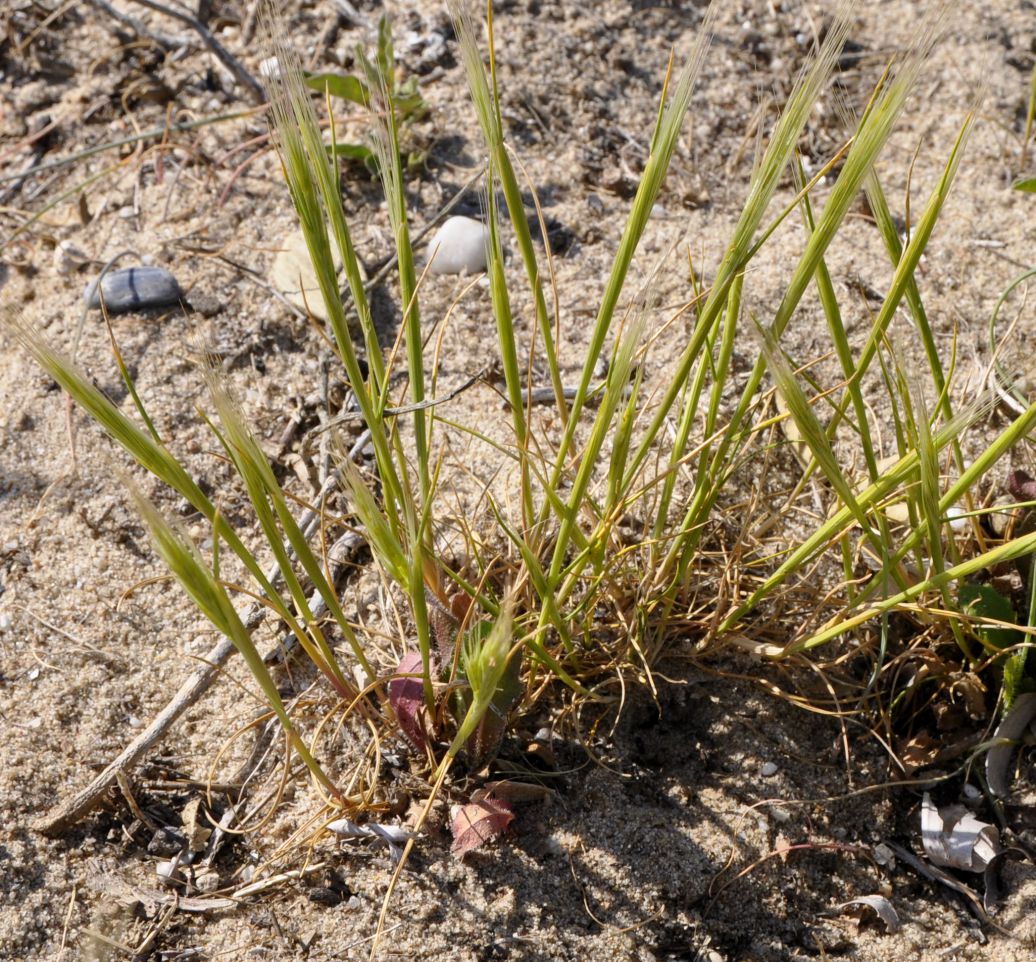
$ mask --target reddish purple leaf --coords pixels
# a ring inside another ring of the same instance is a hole
[[[1016,469],[1009,473],[1007,479],[1007,488],[1012,497],[1020,501],[1029,501],[1036,500],[1036,480],[1022,470]]]
[[[423,667],[421,653],[414,651],[410,651],[404,655],[396,670],[396,675],[408,675],[417,677],[396,677],[388,683],[389,700],[404,736],[418,749],[423,751],[428,741],[424,724],[425,712],[423,683],[421,678]]]
[[[504,832],[514,817],[513,809],[509,803],[483,791],[474,793],[470,802],[459,809],[453,819],[451,828],[454,839],[451,850],[456,856],[461,857]]]

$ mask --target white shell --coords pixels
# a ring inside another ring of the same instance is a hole
[[[482,222],[463,216],[454,216],[447,219],[433,237],[428,247],[429,274],[473,274],[486,270],[488,259],[489,229]]]
[[[271,267],[269,277],[272,284],[293,305],[301,311],[310,313],[321,320],[328,321],[329,317],[314,266],[302,230],[296,230],[283,239]],[[340,279],[343,269],[343,262],[336,245],[332,242],[332,256],[335,269]],[[366,281],[366,272],[358,261],[361,276]]]
[[[282,73],[280,61],[277,56],[271,56],[261,61],[258,68],[258,71],[261,77],[267,80],[274,80],[279,79]]]

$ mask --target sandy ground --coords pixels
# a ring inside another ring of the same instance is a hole
[[[851,772],[836,723],[684,662],[673,666],[657,707],[637,694],[614,730],[597,733],[597,765],[569,738],[558,741],[552,800],[522,806],[507,839],[461,863],[450,855],[443,809],[419,842],[390,911],[380,959],[620,960],[1030,960],[1036,952],[1036,883],[1030,865],[1008,865],[996,924],[980,926],[959,899],[881,854],[887,842],[918,850],[919,789],[879,789],[893,774],[886,755],[864,730],[850,729]],[[72,470],[64,397],[11,343],[0,336],[0,761],[0,956],[11,959],[119,959],[144,942],[154,959],[364,959],[392,866],[383,849],[318,843],[312,874],[218,912],[169,911],[153,900],[160,849],[122,796],[56,840],[34,833],[31,823],[87,783],[160,708],[215,639],[168,582],[125,495],[121,458],[81,416],[75,419],[77,466]],[[265,441],[276,442],[294,412],[316,424],[323,348],[313,331],[259,285],[294,217],[260,116],[245,116],[170,135],[164,148],[130,145],[0,185],[1,296],[60,344],[70,343],[89,272],[124,249],[172,269],[197,309],[118,318],[114,330],[159,429],[214,490],[229,480],[194,409],[204,398],[191,347],[200,336],[232,359],[230,376]],[[669,50],[689,51],[701,3],[497,3],[499,62],[507,128],[548,215],[561,299],[565,368],[574,372],[641,165]],[[938,45],[886,154],[881,174],[900,215],[913,155],[912,201],[920,209],[977,94],[985,94],[957,186],[924,262],[920,283],[943,347],[956,335],[962,370],[979,369],[987,358],[986,321],[999,293],[1034,257],[1036,223],[1032,199],[1007,189],[1021,170],[1021,135],[1035,41],[1031,3],[953,3]],[[11,0],[0,14],[0,177],[162,124],[231,114],[250,106],[245,93],[182,24],[115,0],[159,35],[183,37],[183,47],[165,52],[93,6]],[[630,290],[651,274],[658,321],[688,298],[687,255],[713,269],[744,195],[758,123],[766,127],[825,17],[825,4],[739,0],[725,5],[671,175],[640,252]],[[416,74],[432,112],[411,134],[428,160],[410,189],[418,228],[473,175],[482,154],[445,12],[417,1],[392,4],[401,68]],[[132,790],[148,817],[176,825],[222,744],[260,708],[242,666],[232,661],[222,679],[135,774]],[[839,143],[838,96],[856,110],[930,3],[882,0],[861,6],[851,45],[804,143],[807,162],[822,161]],[[863,213],[852,216],[828,263],[860,336],[891,271]],[[314,69],[348,69],[366,30],[330,2],[289,3],[289,34]],[[439,388],[455,386],[490,361],[488,293],[478,286],[455,309],[444,342]],[[219,885],[236,888],[244,871],[270,857],[314,807],[301,781],[267,827],[227,844],[213,866]],[[373,186],[356,177],[347,194],[361,255],[371,267],[392,252],[386,217]],[[751,309],[773,312],[803,237],[792,228],[762,255],[751,284]],[[249,29],[250,3],[215,0],[209,22],[218,38],[255,73],[264,53]],[[102,388],[126,401],[103,326],[89,317],[79,356]],[[904,924],[896,935],[872,919],[859,926],[836,907],[875,892],[889,895]],[[820,353],[819,308],[807,298],[788,337],[802,358]],[[481,387],[459,397],[455,416],[502,421],[498,396]],[[462,284],[445,277],[428,284],[422,307],[428,323],[443,317]],[[346,588],[360,616],[379,608],[380,583],[359,569]],[[398,756],[384,777],[404,816],[410,767]],[[1021,311],[1011,356],[1029,356],[1036,327],[1031,309]],[[92,261],[81,271],[58,263],[58,242],[69,241]],[[476,476],[490,469],[487,450],[452,451]],[[1032,763],[1022,767],[1017,809],[1032,805]],[[399,307],[387,293],[377,303],[388,338]],[[664,384],[667,353],[657,352],[646,376]],[[960,797],[961,777],[939,786],[940,802]],[[759,665],[722,661],[724,673],[759,672]],[[177,502],[138,477],[171,513]],[[379,11],[367,2],[354,5],[369,25]],[[519,728],[527,740],[544,719],[530,718]],[[225,506],[233,517],[242,495],[231,488]],[[737,366],[754,360],[748,344],[738,346]]]

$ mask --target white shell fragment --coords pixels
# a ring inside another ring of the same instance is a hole
[[[283,239],[270,270],[270,282],[296,308],[326,322],[328,315],[312,260],[303,234],[298,230]],[[343,263],[336,246],[332,243],[333,264],[339,279],[343,269]]]
[[[1036,693],[1025,693],[1016,698],[1010,710],[999,724],[994,735],[994,745],[988,752],[986,758],[986,775],[990,790],[996,797],[1006,797],[1010,791],[1010,764],[1018,742],[1026,730],[1036,719]]]
[[[925,853],[934,865],[982,873],[1001,851],[998,829],[994,826],[980,821],[962,806],[952,806],[939,810],[926,792],[923,798],[921,818],[922,841]]]
[[[895,933],[900,930],[901,924],[898,914],[888,898],[878,894],[861,896],[850,900],[838,906],[839,911],[861,907],[865,907],[874,911],[881,919],[890,933]]]
[[[489,229],[478,220],[462,216],[454,216],[447,219],[433,237],[428,247],[429,273],[434,274],[472,274],[485,271],[488,261]]]
[[[55,246],[53,258],[54,266],[57,272],[62,275],[69,275],[85,264],[89,262],[89,257],[83,250],[68,240],[62,240]]]
[[[147,266],[108,271],[101,280],[99,295],[97,280],[90,282],[84,290],[84,300],[88,308],[100,309],[102,295],[107,312],[114,314],[171,306],[179,303],[183,295],[178,283],[173,275],[163,268]]]

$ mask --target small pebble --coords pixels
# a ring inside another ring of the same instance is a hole
[[[220,878],[217,872],[209,870],[202,872],[195,877],[194,884],[199,891],[208,894],[213,892],[220,888]]]
[[[895,867],[895,854],[891,847],[884,843],[879,843],[873,847],[872,852],[875,862],[880,866],[891,868]]]
[[[474,274],[485,270],[487,265],[487,249],[489,242],[489,229],[478,220],[462,216],[455,216],[447,219],[435,234],[428,247],[429,273],[434,274]]]
[[[970,519],[966,517],[964,509],[959,506],[954,505],[947,509],[947,516],[949,523],[951,529],[956,532],[961,532],[967,529],[970,523]]]
[[[760,768],[760,774],[764,777],[770,777],[776,774],[778,770],[778,764],[771,762],[764,762]]]
[[[183,295],[178,283],[173,275],[165,269],[156,267],[135,267],[110,271],[101,279],[100,292],[109,313],[116,314],[174,305],[180,302]],[[91,281],[84,290],[84,300],[88,308],[99,309],[101,303],[96,281]]]
[[[81,249],[68,240],[62,240],[55,247],[53,258],[54,265],[57,272],[62,275],[69,275],[89,261],[88,255]]]
[[[170,857],[175,855],[186,846],[186,840],[182,833],[169,827],[160,827],[155,832],[147,847],[148,854]]]
[[[172,885],[179,881],[181,877],[179,870],[179,860],[175,857],[168,861],[161,861],[156,866],[156,874],[160,883],[166,885]]]
[[[279,60],[276,56],[271,56],[261,61],[258,67],[258,72],[261,77],[265,79],[278,79],[281,74],[281,68]]]
[[[0,631],[6,631],[11,627],[13,620],[10,614],[6,612],[0,613]]]

